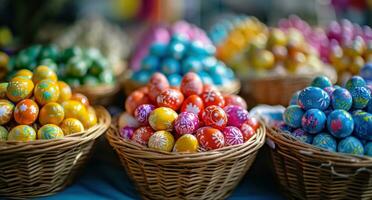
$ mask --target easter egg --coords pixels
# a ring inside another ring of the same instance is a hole
[[[5,127],[1,126],[0,127],[0,142],[2,142],[7,141],[8,135],[8,131]]]
[[[347,111],[351,108],[353,100],[351,95],[349,91],[347,89],[341,88],[339,88],[334,90],[331,96],[331,101],[333,109],[342,109]]]
[[[348,136],[352,134],[354,127],[354,122],[352,117],[347,111],[343,110],[334,110],[328,115],[327,124],[327,128],[328,130],[334,137],[339,138],[343,138]]]
[[[41,108],[39,116],[39,121],[41,125],[49,124],[53,124],[57,125],[61,123],[63,121],[64,117],[64,111],[63,107],[60,104],[53,102],[45,104],[42,108]]]
[[[178,115],[175,111],[169,108],[165,107],[159,107],[152,111],[149,117],[149,123],[152,128],[157,131],[162,130],[170,131],[173,129],[174,121],[177,119]]]
[[[84,126],[85,129],[89,129],[88,128],[92,127],[97,124],[97,120],[98,121],[95,109],[91,106],[88,106],[87,109],[87,115],[83,115],[80,119],[80,120]]]
[[[234,145],[241,144],[244,142],[244,138],[242,132],[236,127],[232,126],[228,126],[224,128],[222,132],[224,136],[225,144],[225,146],[230,146]]]
[[[133,116],[126,112],[122,113],[119,117],[118,122],[119,128],[127,127],[131,127],[135,128],[139,127],[139,123]]]
[[[182,58],[186,52],[186,48],[184,44],[179,42],[170,42],[172,43],[168,44],[168,49],[167,51],[168,55],[169,55],[175,59],[179,60],[182,59]]]
[[[349,90],[349,91],[356,87],[364,87],[366,86],[366,82],[365,81],[362,77],[358,76],[354,76],[348,80],[345,85],[345,88]]]
[[[39,108],[38,106],[33,100],[29,99],[23,99],[25,100],[21,100],[16,106],[14,110],[14,117],[15,121],[19,124],[29,125],[35,122],[38,116],[39,112]]]
[[[213,105],[205,108],[202,115],[202,119],[205,124],[205,125],[210,126],[217,129],[222,130],[227,124],[228,120],[226,112],[220,107]]]
[[[36,133],[34,129],[30,126],[26,125],[19,125],[11,129],[11,130],[8,135],[8,141],[20,141],[25,142],[32,141],[36,140]]]
[[[365,152],[365,155],[370,156],[372,156],[372,142],[367,142],[369,143],[365,144],[364,148]]]
[[[187,97],[191,95],[199,95],[202,93],[203,89],[203,85],[202,81],[198,75],[192,72],[188,72],[190,73],[185,74],[183,78],[182,79],[180,87],[181,92]]]
[[[34,92],[34,96],[36,100],[40,105],[44,105],[50,102],[56,102],[59,98],[60,91],[57,83],[48,79],[43,79],[45,80],[42,80],[36,84]]]
[[[311,86],[316,87],[320,87],[318,88],[324,89],[324,88],[332,86],[332,84],[328,77],[324,76],[318,76],[316,77],[315,77],[311,83]]]
[[[215,90],[210,90],[208,91],[204,91],[201,95],[201,97],[203,101],[204,106],[207,107],[213,105],[220,106],[218,107],[223,107],[225,106],[225,102],[223,97],[220,92],[219,92]]]
[[[155,108],[155,106],[150,104],[142,104],[136,108],[134,112],[134,116],[138,122],[144,125],[147,125],[148,123],[148,119],[150,115],[150,114]]]
[[[368,63],[361,69],[360,74],[360,76],[364,79],[370,81],[372,81],[372,63]]]
[[[77,101],[71,100],[67,100],[69,101],[65,101],[61,104],[64,110],[65,116],[65,118],[75,118],[82,122],[84,120],[85,120],[88,114],[88,112],[85,106],[79,102]]]
[[[155,73],[154,73],[148,83],[149,91],[148,95],[151,101],[156,102],[156,99],[159,94],[164,90],[170,88],[169,83],[167,79],[163,74],[157,72]]]
[[[177,133],[181,135],[186,134],[192,134],[196,132],[196,131],[199,127],[199,119],[197,115],[193,113],[185,112],[181,112],[178,116],[174,123],[174,126]]]
[[[87,106],[91,105],[89,104],[89,100],[84,94],[78,93],[73,93],[71,96],[70,100],[73,100],[78,101],[84,105]]]
[[[135,130],[135,128],[131,127],[124,127],[120,128],[119,134],[120,136],[121,137],[125,139],[131,139]]]
[[[180,65],[178,61],[172,58],[167,58],[161,63],[161,67],[160,67],[162,72],[167,75],[176,74],[178,74],[180,71]]]
[[[239,106],[229,105],[231,106],[228,106],[224,107],[224,110],[227,116],[228,122],[227,120],[227,125],[230,126],[240,127],[249,117],[249,115],[248,111],[243,108]]]
[[[313,140],[313,135],[310,134],[302,129],[298,128],[300,129],[297,129],[292,132],[290,132],[290,135],[294,137],[298,140],[302,142],[311,144]]]
[[[66,83],[62,81],[58,81],[57,84],[60,92],[59,97],[57,101],[61,103],[62,102],[70,99],[72,95],[71,87]]]
[[[159,61],[158,57],[150,55],[147,56],[142,59],[141,65],[141,69],[143,70],[150,71],[156,71],[159,65]]]
[[[298,104],[302,109],[307,110],[315,108],[316,109],[323,110],[327,109],[330,104],[330,98],[328,94],[323,90],[317,87],[307,87],[301,91],[298,97]]]
[[[3,125],[7,123],[12,119],[14,107],[13,103],[9,101],[4,99],[0,99],[0,125]]]
[[[54,139],[63,138],[64,136],[64,134],[62,130],[59,126],[52,124],[46,124],[39,129],[37,133],[37,138],[40,139]]]
[[[77,119],[73,118],[66,118],[59,125],[63,132],[65,136],[72,134],[84,131],[84,127],[82,123]]]
[[[336,152],[337,148],[337,142],[335,138],[331,135],[327,133],[323,132],[318,134],[313,138],[313,140],[312,144],[317,147],[325,149],[329,151]]]
[[[302,118],[301,123],[303,130],[309,133],[313,134],[322,131],[326,123],[326,117],[324,113],[320,110],[316,109],[310,109],[305,112]]]
[[[371,93],[368,88],[362,87],[355,87],[350,90],[350,92],[352,97],[353,103],[353,107],[357,109],[361,109],[367,106],[368,103],[371,98]]]
[[[5,99],[6,98],[7,88],[9,83],[5,82],[4,83],[0,83],[0,97],[1,99]]]
[[[301,91],[296,91],[298,92],[295,92],[292,96],[290,100],[289,105],[297,105],[298,98],[299,94]]]
[[[242,132],[244,142],[248,141],[255,133],[255,131],[249,124],[245,123],[243,123],[240,128],[241,134]]]
[[[191,95],[185,99],[181,107],[181,112],[186,112],[193,113],[198,116],[201,117],[201,115],[204,109],[204,106],[203,101],[199,96],[195,95]]]
[[[208,126],[200,128],[197,131],[196,136],[201,147],[202,148],[206,150],[211,150],[221,148],[225,145],[225,141],[223,133],[219,130]]]
[[[364,147],[362,143],[356,138],[352,136],[348,136],[340,141],[338,145],[338,152],[351,154],[356,155],[363,155],[364,153]]]
[[[21,77],[26,78],[31,80],[33,76],[33,74],[30,70],[26,69],[20,69],[22,70],[18,70],[13,76],[14,77]]]
[[[148,104],[150,101],[150,100],[145,93],[138,91],[133,91],[126,100],[125,103],[125,109],[129,114],[133,114],[136,108],[140,105],[144,104]]]
[[[168,152],[172,151],[174,144],[174,138],[172,134],[170,132],[166,131],[158,131],[156,132],[150,136],[148,143],[149,148],[155,149],[157,150],[166,151]]]
[[[372,140],[372,131],[371,133],[372,127],[372,114],[365,112],[361,111],[353,114],[354,126],[354,135],[361,139]]]
[[[189,134],[185,134],[180,137],[179,137],[175,143],[173,150],[174,152],[187,153],[193,153],[197,152],[199,145],[197,138],[193,135]]]
[[[224,96],[225,106],[232,105],[239,106],[243,108],[243,109],[247,109],[247,105],[245,100],[241,97],[237,95],[232,94],[230,95],[226,95]]]
[[[34,90],[34,85],[32,81],[28,79],[21,77],[13,77],[9,82],[7,89],[7,96],[11,101],[16,102],[17,102],[23,99],[29,98],[32,94],[33,88]]]
[[[336,88],[332,86],[328,87],[322,89],[328,94],[332,101],[332,94],[334,91],[335,89],[336,91]]]
[[[149,80],[151,77],[151,73],[153,73],[149,71],[139,70],[140,71],[136,71],[133,75],[132,73],[131,80],[133,80],[139,84],[146,84]]]
[[[149,126],[144,126],[136,129],[133,134],[131,140],[139,144],[143,145],[147,145],[149,141],[149,138],[154,134],[154,130]]]
[[[169,88],[170,89],[166,89],[159,94],[156,99],[157,105],[160,107],[166,107],[170,108],[174,110],[178,110],[181,106],[184,100],[184,97],[182,93],[178,90]]]
[[[251,126],[254,130],[255,131],[260,127],[260,123],[256,117],[250,117],[243,123],[245,123]]]
[[[283,116],[284,122],[289,126],[293,128],[299,128],[301,125],[302,116],[304,115],[304,111],[302,110],[300,106],[296,105],[289,105],[285,110]]]
[[[47,79],[52,81],[57,82],[58,80],[56,73],[53,70],[46,66],[38,66],[35,70],[33,75],[32,77],[32,81],[36,84],[43,80]]]
[[[159,42],[154,42],[154,44],[153,42],[149,48],[149,52],[152,56],[153,55],[160,57],[165,55],[166,53],[167,48],[167,44],[166,44]]]

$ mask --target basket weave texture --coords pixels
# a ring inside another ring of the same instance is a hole
[[[81,86],[73,88],[73,92],[78,92],[84,94],[88,98],[90,103],[93,105],[110,105],[114,100],[115,102],[116,95],[120,90],[120,83],[116,83],[112,85],[108,85],[88,86]]]
[[[117,153],[125,169],[129,176],[135,183],[138,191],[144,199],[214,199],[226,199],[245,174],[252,164],[260,147],[264,144],[266,130],[263,125],[251,139],[239,146],[226,147],[216,150],[189,154],[185,154],[170,152],[162,152],[151,149],[121,138],[118,134],[117,130],[113,127],[107,132],[106,136],[110,143]]]
[[[0,142],[0,196],[8,198],[27,198],[41,196],[45,196],[56,193],[72,182],[77,172],[85,163],[89,157],[93,146],[97,138],[103,134],[108,128],[111,122],[111,118],[108,112],[103,107],[97,107],[96,112],[98,119],[98,124],[85,131],[69,135],[61,139],[45,140],[38,140],[30,142]]]
[[[267,133],[268,137],[268,143],[271,148],[271,155],[275,171],[279,181],[283,193],[287,195],[288,199],[312,199],[316,200],[323,199],[333,200],[344,199],[372,199],[372,158],[365,156],[357,156],[327,151],[305,143],[300,142],[288,134],[269,128]]]

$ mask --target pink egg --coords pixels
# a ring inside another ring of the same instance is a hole
[[[225,146],[230,146],[234,145],[241,144],[244,142],[243,134],[242,133],[238,128],[232,126],[228,126],[223,129],[223,133],[225,141]]]
[[[227,125],[230,126],[240,127],[249,117],[249,115],[248,111],[243,108],[238,106],[230,105],[231,106],[226,106],[224,109],[227,115],[228,120]]]
[[[155,108],[155,106],[150,104],[142,104],[135,109],[134,116],[140,124],[147,125],[148,123],[148,119],[150,114]]]
[[[193,134],[199,127],[199,121],[198,116],[193,113],[183,112],[179,114],[178,117],[175,121],[175,129],[177,133],[181,135],[186,134]]]
[[[228,95],[224,96],[225,104],[225,106],[232,105],[240,106],[241,107],[245,109],[247,109],[247,105],[245,100],[241,97],[237,95],[231,94],[232,95]]]
[[[122,138],[127,139],[131,139],[135,130],[135,128],[131,127],[124,127],[120,129],[120,133],[119,133]]]

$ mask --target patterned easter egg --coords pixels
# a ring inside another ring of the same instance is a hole
[[[190,134],[185,134],[180,137],[179,137],[175,143],[173,150],[174,152],[187,153],[193,153],[197,152],[199,145],[197,138],[194,135]]]
[[[1,99],[5,99],[6,98],[7,88],[9,84],[8,82],[3,82],[5,83],[0,83],[0,97]]]
[[[332,94],[336,88],[332,86],[328,87],[322,89],[328,94],[332,101]]]
[[[222,130],[227,124],[228,120],[226,112],[220,107],[218,106],[212,105],[205,108],[202,115],[202,119],[205,124],[205,125],[210,126],[217,129]]]
[[[244,142],[244,138],[242,133],[239,129],[239,128],[232,126],[228,126],[224,128],[222,132],[223,132],[225,142],[225,146],[230,146],[234,145],[241,144]]]
[[[46,80],[42,80],[36,84],[34,92],[34,96],[36,100],[40,105],[44,105],[47,103],[52,102],[56,102],[59,98],[59,93],[60,95],[58,84],[55,82],[48,79],[44,79]]]
[[[150,114],[155,108],[155,106],[150,104],[142,104],[136,108],[134,112],[134,116],[138,122],[144,125],[147,125],[148,123],[148,119],[150,115]]]
[[[326,118],[325,114],[321,111],[317,109],[310,109],[305,112],[302,118],[301,123],[303,130],[309,133],[313,134],[322,131],[325,126],[326,122]]]
[[[325,149],[329,151],[336,152],[337,150],[337,142],[335,138],[331,135],[327,133],[323,132],[318,134],[313,138],[313,140],[312,144],[317,147]]]
[[[302,115],[303,117],[304,112],[301,108],[300,106],[296,105],[289,105],[284,112],[283,117],[285,123],[289,126],[293,128],[299,128],[301,125]]]
[[[66,135],[66,136],[71,134],[80,132],[84,131],[84,127],[82,123],[77,119],[73,118],[66,118],[61,122],[59,126],[63,131],[64,135]]]
[[[19,124],[29,125],[35,122],[38,116],[39,112],[39,108],[37,104],[33,100],[29,99],[23,99],[25,100],[21,100],[16,106],[14,110],[14,117],[15,121]]]
[[[170,108],[174,110],[178,110],[181,106],[184,100],[184,97],[182,93],[178,90],[169,88],[165,90],[158,95],[156,99],[157,105],[160,107],[166,107]]]
[[[311,144],[313,139],[313,135],[310,134],[303,130],[299,128],[299,129],[294,130],[294,131],[289,133],[289,134],[297,139],[302,142]]]
[[[199,96],[195,95],[191,95],[185,99],[181,107],[181,112],[186,112],[193,113],[201,117],[202,113],[204,109],[204,105],[202,100]]]
[[[19,125],[11,129],[11,130],[8,135],[8,141],[20,141],[25,142],[32,141],[36,140],[36,133],[34,129],[30,126],[26,125]]]
[[[323,90],[317,87],[307,87],[301,91],[298,97],[298,104],[302,109],[307,110],[314,108],[317,109],[322,110],[326,110],[330,104],[330,98],[328,94]]]
[[[365,155],[370,156],[372,156],[372,142],[367,142],[369,143],[365,144],[364,148],[365,150]]]
[[[133,116],[126,112],[122,113],[119,117],[118,122],[119,128],[128,127],[138,128],[140,125],[138,121]]]
[[[71,87],[66,83],[62,81],[58,81],[57,83],[60,93],[59,97],[57,101],[61,103],[62,102],[70,99],[72,95]]]
[[[157,131],[162,130],[170,131],[173,130],[174,122],[177,119],[178,115],[175,111],[169,108],[165,107],[159,107],[152,111],[149,117],[149,123],[152,128]]]
[[[206,150],[211,150],[221,148],[225,145],[225,141],[223,133],[219,130],[208,126],[197,129],[197,133],[196,136],[201,147],[202,148]]]
[[[20,69],[22,70],[18,70],[13,76],[14,77],[21,77],[26,78],[31,80],[33,76],[33,74],[30,70],[26,69]]]
[[[139,144],[147,146],[150,136],[154,134],[154,130],[149,126],[144,126],[136,129],[133,134],[131,140]]]
[[[43,140],[50,139],[54,139],[63,138],[64,136],[64,134],[62,130],[59,126],[52,124],[46,124],[39,129],[37,133],[37,138],[40,139],[45,139]]]
[[[0,125],[3,125],[7,123],[12,119],[14,107],[13,103],[9,101],[4,99],[0,99]]]
[[[193,113],[183,112],[181,112],[175,121],[174,126],[177,133],[181,135],[186,134],[192,134],[196,132],[196,131],[199,127],[199,120],[198,116]]]
[[[349,79],[345,85],[345,88],[349,90],[349,91],[356,87],[364,87],[366,86],[366,82],[365,81],[362,77],[358,76],[353,76],[353,77]]]
[[[157,72],[155,73],[154,73],[148,83],[149,91],[148,95],[151,101],[156,102],[156,99],[159,94],[164,90],[169,88],[170,87],[169,83],[167,79],[163,74]]]
[[[372,114],[365,112],[361,111],[353,114],[354,126],[354,135],[361,139],[372,140]]]
[[[58,80],[56,73],[53,70],[46,66],[38,66],[35,70],[32,79],[32,81],[36,84],[43,80],[47,79],[52,81],[57,82]]]
[[[228,121],[227,124],[228,126],[232,126],[239,127],[249,118],[249,114],[248,111],[243,108],[239,106],[229,105],[231,106],[228,106],[224,107],[224,110],[227,116]]]
[[[125,139],[131,139],[135,130],[135,128],[131,127],[122,127],[121,129],[120,127],[120,131],[119,133],[120,137],[124,138]]]
[[[260,127],[260,123],[256,117],[250,117],[243,123],[245,123],[251,126],[254,130],[255,131]]]
[[[351,108],[353,100],[351,95],[349,91],[346,89],[342,88],[338,88],[337,90],[336,88],[332,94],[331,99],[333,109],[342,109],[347,111]]]
[[[225,106],[225,102],[223,97],[220,92],[219,92],[215,90],[210,90],[208,91],[204,91],[201,95],[201,97],[203,101],[205,107],[212,106],[210,105],[215,105],[220,107],[224,107]]]
[[[150,136],[148,144],[149,148],[155,149],[158,150],[165,151],[169,152],[172,151],[174,144],[174,138],[172,134],[170,132],[166,131],[158,131],[156,132]]]
[[[315,77],[311,83],[311,86],[316,87],[320,87],[318,88],[324,89],[324,88],[332,86],[332,84],[328,77],[324,76],[318,76],[316,77]]]
[[[247,108],[247,104],[245,100],[241,97],[237,95],[232,94],[230,95],[226,95],[224,96],[225,106],[232,105],[239,106],[246,110]]]
[[[173,86],[179,86],[181,84],[182,76],[178,74],[172,74],[167,77],[170,85]]]
[[[368,103],[371,98],[371,93],[368,88],[362,87],[355,87],[351,89],[350,92],[353,99],[353,107],[357,109],[361,109],[367,106]]]
[[[65,116],[65,118],[75,118],[82,122],[87,119],[88,115],[88,113],[87,109],[84,105],[77,101],[71,100],[67,100],[69,101],[65,101],[61,104],[64,110]]]
[[[255,133],[255,131],[253,127],[246,123],[243,123],[241,127],[240,128],[241,134],[242,132],[244,142],[248,141]]]
[[[34,90],[34,85],[32,81],[28,79],[21,77],[13,77],[9,82],[7,89],[7,97],[13,102],[17,102],[23,99],[29,98],[32,94],[33,88]]]
[[[89,99],[84,95],[80,93],[73,93],[70,99],[70,100],[74,100],[78,101],[84,105],[88,107],[90,105],[89,103]]]
[[[138,91],[133,91],[126,100],[125,103],[125,109],[129,114],[133,115],[133,114],[135,110],[139,105],[146,104],[150,103],[150,100],[145,93]]]
[[[145,71],[154,71],[158,68],[159,62],[159,61],[158,57],[150,55],[147,56],[142,59],[141,65],[141,69]]]
[[[0,142],[5,141],[7,141],[8,135],[8,131],[5,127],[1,126],[0,127]]]
[[[364,153],[364,147],[360,140],[352,136],[348,136],[340,141],[338,145],[338,152],[351,154],[356,155],[363,155]]]
[[[51,102],[46,104],[41,108],[39,116],[39,121],[41,125],[49,124],[53,124],[58,125],[63,121],[64,117],[64,111],[63,107],[59,104],[55,102]]]
[[[203,85],[202,81],[198,75],[196,73],[192,72],[188,72],[187,75],[186,73],[182,79],[180,87],[182,93],[187,97],[191,95],[199,95],[202,93],[203,89]]]
[[[347,111],[343,110],[335,110],[329,114],[327,121],[327,128],[328,130],[334,137],[339,138],[343,138],[348,136],[352,134],[354,127],[354,121],[352,117]]]

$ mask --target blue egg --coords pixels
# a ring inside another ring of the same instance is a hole
[[[189,42],[189,40],[185,35],[176,33],[172,35],[171,38],[170,43],[181,43],[186,46],[188,46]]]
[[[167,77],[170,85],[173,86],[179,86],[181,82],[182,78],[182,76],[178,74],[172,74]]]
[[[331,87],[332,85],[332,84],[328,77],[324,76],[318,76],[314,78],[311,84],[311,86],[315,87],[319,87],[319,88],[323,89],[327,87]]]
[[[212,77],[213,79],[213,76],[225,76],[226,70],[227,68],[224,63],[220,62],[218,62],[215,66],[211,67],[208,72]]]
[[[293,130],[293,128],[289,126],[283,121],[281,123],[277,124],[277,126],[276,127],[280,130],[284,132],[292,132]]]
[[[161,65],[161,71],[166,75],[174,74],[176,73],[180,73],[180,65],[178,61],[172,58],[167,58],[164,60],[163,61]]]
[[[208,73],[204,71],[200,71],[196,74],[198,74],[202,80],[203,84],[213,84],[213,80],[212,79]]]
[[[333,91],[331,98],[332,106],[335,109],[342,109],[347,111],[352,107],[353,101],[352,97],[350,93],[347,89],[341,88],[339,88]]]
[[[210,75],[211,79],[212,78],[214,86],[215,85],[223,85],[228,84],[228,82],[232,81],[226,77],[222,76]]]
[[[366,112],[360,111],[356,112],[355,111],[353,115],[354,125],[354,135],[361,139],[370,140],[372,140],[372,114]]]
[[[336,88],[332,86],[328,87],[323,88],[323,90],[328,94],[332,101],[332,97],[331,99],[332,94]]]
[[[317,87],[307,87],[301,91],[298,97],[298,105],[302,108],[306,110],[313,109],[313,108],[321,110],[326,110],[330,104],[330,98],[328,94],[323,90]]]
[[[329,114],[327,121],[327,128],[328,130],[334,137],[339,138],[343,138],[348,136],[352,134],[354,127],[354,121],[352,117],[347,111],[343,110],[335,110]]]
[[[337,151],[337,142],[335,138],[331,135],[327,133],[323,132],[322,132],[318,134],[313,138],[313,140],[312,144],[315,146],[325,149],[330,151],[335,152]]]
[[[149,80],[151,76],[151,73],[148,71],[141,70],[136,72],[132,75],[132,80],[133,80],[137,82],[142,84],[146,84]]]
[[[144,57],[141,64],[141,68],[142,70],[151,71],[155,71],[157,70],[159,65],[159,61],[158,57],[150,55],[149,55],[145,57]]]
[[[371,93],[368,88],[362,87],[355,87],[350,90],[349,90],[353,99],[353,107],[357,109],[361,109],[367,106],[368,103],[371,98]]]
[[[367,105],[366,110],[368,113],[372,113],[372,101],[371,98]]]
[[[186,48],[184,44],[179,42],[173,42],[168,45],[168,55],[175,59],[180,60],[181,60],[186,53]]]
[[[227,67],[226,67],[225,71],[226,69],[225,73],[227,78],[231,80],[235,79],[235,77],[234,72],[231,68]]]
[[[188,52],[188,55],[196,57],[199,56],[207,56],[208,54],[207,50],[205,49],[204,44],[200,41],[194,41],[190,43],[189,48],[187,54]]]
[[[372,142],[367,142],[369,143],[366,143],[364,147],[365,151],[365,155],[370,156],[372,156]]]
[[[289,105],[297,105],[299,93],[302,91],[298,91],[296,92],[292,95],[292,96],[290,100]]]
[[[357,87],[364,87],[366,86],[366,82],[365,81],[362,77],[358,76],[354,76],[348,80],[345,85],[345,88],[349,90],[349,91],[354,88]]]
[[[182,61],[181,67],[182,69],[182,73],[185,74],[188,72],[193,71],[191,72],[196,72],[196,73],[202,70],[202,64],[198,58],[196,57],[188,57]]]
[[[351,154],[356,155],[363,155],[364,153],[364,148],[362,143],[357,138],[352,136],[348,136],[340,141],[338,145],[338,152]]]
[[[166,55],[167,49],[167,44],[162,43],[158,42],[154,42],[149,48],[149,52],[150,54],[155,56],[158,57],[162,57]]]
[[[297,129],[292,132],[290,132],[290,136],[291,135],[297,139],[303,142],[311,144],[313,139],[313,136],[305,131],[301,129]]]
[[[289,126],[294,128],[298,128],[301,127],[301,121],[304,114],[304,112],[301,108],[300,106],[296,105],[289,105],[284,112],[283,117],[285,123]]]
[[[372,81],[372,62],[365,64],[365,66],[361,69],[360,74],[360,76],[366,80],[367,81]]]
[[[309,133],[314,134],[319,132],[323,130],[325,126],[326,122],[326,117],[324,113],[321,110],[317,109],[310,109],[306,111],[303,116],[301,122],[302,129]]]
[[[207,57],[203,58],[201,62],[202,62],[203,70],[208,71],[210,71],[212,67],[216,66],[218,63],[217,59],[215,57],[211,56],[212,57]]]
[[[214,56],[216,52],[216,47],[214,45],[210,44],[206,44],[205,47],[205,51],[206,49],[207,56]]]

